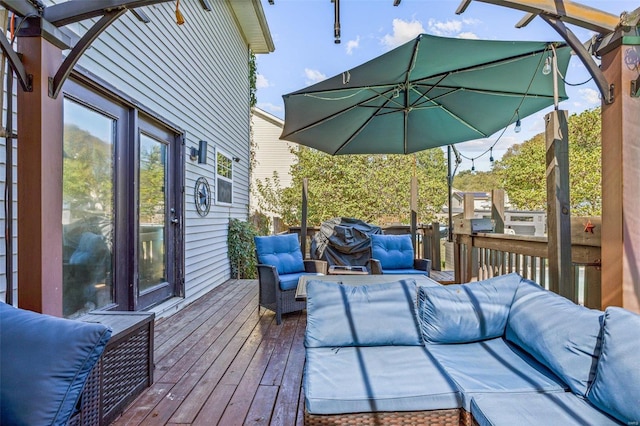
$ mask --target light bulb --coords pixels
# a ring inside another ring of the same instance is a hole
[[[521,122],[519,118],[516,122],[514,129],[515,132],[518,133],[521,131]]]
[[[551,63],[551,59],[552,58],[548,57],[545,59],[545,63],[542,70],[542,74],[544,75],[548,75],[550,74],[552,70]]]

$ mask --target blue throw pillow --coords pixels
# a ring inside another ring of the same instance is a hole
[[[375,346],[398,345],[422,345],[416,314],[416,280],[404,280],[387,283],[356,286],[317,280],[307,281],[307,324],[305,336],[305,347]]]
[[[600,337],[603,312],[586,308],[541,287],[537,283],[527,280],[522,280],[513,301],[506,327],[506,338],[523,349],[547,367],[567,384],[573,392],[584,397],[594,377],[596,364],[600,349]]]
[[[258,236],[254,237],[256,248],[258,263],[275,266],[279,274],[287,274],[305,271],[304,263],[297,234],[282,234],[284,235],[266,236]]]
[[[15,308],[0,302],[0,425],[66,425],[75,408],[87,378],[103,351],[111,335],[111,330],[103,325],[63,319]]]
[[[503,336],[512,301],[521,278],[518,274],[509,274],[482,281],[466,284],[450,285],[438,287],[419,287],[418,304],[418,309],[422,334],[424,341],[430,343],[465,343],[484,340]]]
[[[602,410],[626,424],[640,424],[640,316],[621,308],[610,307],[605,310],[603,329],[602,346],[601,354],[598,361],[595,378],[587,396],[590,402]]]

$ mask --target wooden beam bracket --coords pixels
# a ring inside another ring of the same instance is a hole
[[[33,75],[27,73],[19,55],[14,51],[6,37],[0,35],[0,46],[2,51],[8,60],[10,67],[16,74],[23,90],[27,92],[33,92]]]
[[[49,97],[56,99],[65,81],[72,71],[76,63],[93,42],[108,26],[122,15],[127,12],[126,8],[112,10],[108,12],[90,28],[69,53],[63,62],[53,78],[49,78]]]

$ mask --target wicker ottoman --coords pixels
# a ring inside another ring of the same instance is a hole
[[[153,340],[154,314],[146,312],[124,312],[107,311],[89,313],[78,320],[102,323],[112,328],[113,334],[99,362],[92,371],[85,385],[80,402],[80,411],[68,421],[70,426],[107,425],[115,419],[133,399],[153,383]]]

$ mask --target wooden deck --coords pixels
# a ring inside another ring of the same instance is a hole
[[[114,425],[243,425],[303,425],[302,411],[301,382],[305,356],[303,342],[306,320],[305,312],[284,315],[282,325],[276,325],[274,313],[264,309],[258,310],[257,280],[231,280],[215,289],[192,304],[169,318],[158,320],[155,326],[155,361],[154,384],[130,405]]]
[[[154,382],[113,424],[118,425],[267,425],[290,426],[303,424],[301,386],[305,355],[303,342],[307,315],[303,312],[284,315],[281,326],[276,325],[274,312],[258,308],[258,284],[256,280],[230,280],[170,317],[158,320],[155,325],[154,358],[155,363]],[[450,272],[431,271],[433,279],[447,281],[452,278]]]

